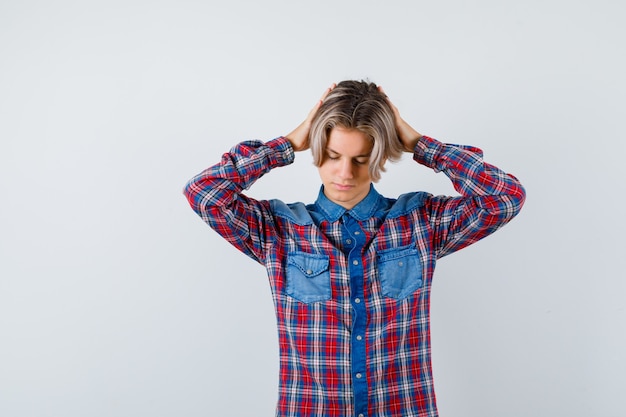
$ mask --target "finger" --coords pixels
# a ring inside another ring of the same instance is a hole
[[[336,87],[336,83],[333,83],[330,87],[325,90],[321,98],[319,99],[322,101],[324,101],[330,92]]]
[[[326,89],[322,95],[313,108],[312,108],[307,117],[307,121],[311,121],[314,117],[316,113],[330,92],[335,88],[336,84],[334,82],[330,87]]]
[[[389,98],[380,85],[379,87],[379,91],[384,94],[385,97],[387,102],[390,106],[396,117],[399,117],[399,111],[398,109]]]
[[[393,107],[393,104],[386,93],[382,87],[383,86],[378,86],[378,90],[383,94],[387,102]]]

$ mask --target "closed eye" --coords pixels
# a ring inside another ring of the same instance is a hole
[[[355,158],[351,161],[355,164],[358,165],[363,165],[368,164],[369,161],[369,157],[364,156],[359,159]],[[336,154],[332,154],[326,153],[326,157],[330,160],[336,161],[341,159],[341,156]]]

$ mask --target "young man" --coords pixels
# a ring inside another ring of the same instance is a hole
[[[184,191],[193,209],[223,237],[267,269],[277,316],[280,352],[280,380],[276,416],[371,417],[437,416],[431,368],[429,321],[430,291],[436,260],[481,239],[511,220],[521,210],[526,192],[516,178],[483,161],[481,151],[474,147],[447,145],[417,132],[399,116],[398,110],[375,84],[361,81],[344,81],[328,89],[303,123],[288,135],[264,143],[257,141],[242,142],[223,155],[221,162],[202,172],[188,183]],[[278,200],[256,201],[241,192],[271,169],[293,163],[295,151],[310,149],[323,184],[315,204],[286,204]],[[447,197],[415,192],[392,199],[380,196],[371,184],[378,180],[387,160],[397,160],[403,152],[412,152],[414,161],[447,175],[461,196]]]

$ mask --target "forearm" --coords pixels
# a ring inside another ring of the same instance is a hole
[[[223,155],[221,161],[198,174],[187,183],[184,189],[184,193],[193,209],[202,217],[208,207],[223,207],[229,205],[243,190],[248,188],[258,179],[275,167],[287,165],[293,162],[294,156],[293,150],[286,139],[281,137],[264,143],[260,141],[248,141],[237,144],[228,152]]]
[[[525,198],[525,190],[517,178],[488,163],[484,162],[482,150],[477,147],[445,144],[427,136],[422,136],[415,147],[414,160],[421,164],[431,168],[437,172],[442,172],[450,178],[456,191],[465,197],[492,196],[509,196],[513,201],[515,206],[521,208]]]
[[[444,144],[429,137],[422,137],[415,148],[414,160],[438,172],[444,172],[451,180],[455,189],[462,195],[458,197],[432,197],[428,202],[430,222],[432,227],[435,247],[439,258],[471,244],[494,232],[514,218],[520,211],[525,200],[525,191],[517,178],[483,161],[482,151],[475,147]]]
[[[223,155],[219,163],[208,168],[190,180],[184,188],[184,193],[194,211],[219,234],[244,253],[261,263],[264,258],[266,249],[274,239],[275,232],[271,213],[267,201],[258,201],[246,196],[241,192],[249,187],[259,178],[273,168],[290,164],[294,160],[293,150],[288,141],[282,137],[265,143],[257,141],[242,142]]]

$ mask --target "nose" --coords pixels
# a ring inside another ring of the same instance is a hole
[[[353,177],[353,166],[350,160],[348,159],[344,159],[340,161],[339,170],[339,177],[342,179],[352,179]]]

